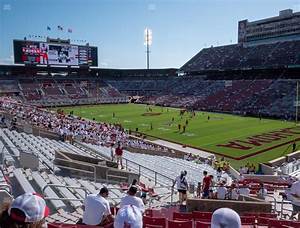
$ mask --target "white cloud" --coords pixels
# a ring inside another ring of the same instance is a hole
[[[10,11],[11,9],[11,5],[9,4],[4,4],[3,6],[3,10],[6,11]]]
[[[148,10],[151,11],[155,11],[156,9],[156,5],[157,4],[152,3],[148,4]]]

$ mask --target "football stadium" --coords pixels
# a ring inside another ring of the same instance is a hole
[[[36,12],[43,7],[30,0],[28,4],[12,1],[1,2],[0,37],[0,228],[58,228],[63,227],[86,228],[98,227],[111,228],[189,228],[300,227],[300,127],[299,123],[300,33],[300,11],[295,7],[274,3],[281,10],[272,16],[269,3],[262,3],[262,13],[252,6],[214,1],[204,3],[187,0],[186,7],[180,2],[149,1],[99,2],[89,1],[81,15],[77,15],[84,3],[80,1],[72,6],[63,0],[60,10],[56,4],[44,3],[50,8],[41,21],[32,21],[23,9]],[[225,32],[234,33],[236,41],[199,45],[198,40],[210,40],[217,32],[211,28],[222,27],[228,25]],[[198,7],[207,7],[199,36],[192,37],[197,27]],[[131,34],[137,27],[142,28],[140,40],[142,47],[137,49],[133,41],[137,36]],[[175,19],[175,15],[185,9],[191,10],[183,18]],[[241,9],[228,18],[226,11],[228,7]],[[92,26],[108,22],[102,33]],[[176,30],[168,21],[171,17],[176,24]],[[246,14],[246,8],[258,14]],[[70,12],[63,11],[64,6],[69,6]],[[80,20],[86,16],[92,17],[86,21]],[[164,31],[165,40],[159,32]],[[205,16],[208,24],[204,27]]]

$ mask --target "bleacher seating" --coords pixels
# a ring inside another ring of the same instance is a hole
[[[167,157],[163,156],[157,156],[137,153],[133,153],[128,151],[124,151],[123,157],[128,160],[127,165],[129,169],[138,172],[139,168],[138,164],[148,169],[141,168],[149,178],[154,179],[155,173],[149,170],[156,170],[158,174],[157,175],[157,179],[158,183],[165,185],[172,185],[172,181],[179,175],[180,171],[186,170],[188,174],[187,177],[188,181],[195,184],[203,180],[202,174],[204,170],[206,170],[213,175],[216,176],[216,171],[210,166],[206,164],[198,164],[188,161],[180,159]],[[89,144],[85,143],[86,146],[93,149],[103,156],[110,158],[110,149],[106,147],[102,146]],[[230,177],[226,175],[226,179],[230,182]],[[170,164],[167,167],[166,164]]]
[[[299,64],[298,52],[299,50],[299,41],[288,41],[284,42],[280,42],[273,44],[267,44],[248,46],[243,46],[242,44],[238,44],[223,46],[206,48],[202,49],[199,53],[186,63],[181,69],[185,71],[215,70],[222,69],[235,69],[240,68],[245,69],[249,68],[270,67],[275,67],[289,65]]]

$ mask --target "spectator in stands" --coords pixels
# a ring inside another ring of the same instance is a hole
[[[263,183],[260,183],[260,187],[257,197],[261,199],[265,200],[266,197],[268,193],[266,188],[265,187]]]
[[[10,203],[7,203],[2,206],[0,214],[0,228],[16,228],[20,227],[33,228],[47,228],[47,224],[44,219],[49,215],[49,209],[46,205],[46,203],[43,198],[33,193],[26,193],[19,196]]]
[[[227,195],[229,195],[229,199],[234,200],[238,200],[239,198],[240,193],[238,188],[236,184],[234,183],[232,183],[229,194]]]
[[[223,173],[222,169],[219,167],[218,166],[216,174],[217,178],[217,181],[220,181]]]
[[[126,196],[124,196],[121,200],[120,204],[120,208],[122,208],[127,205],[133,205],[137,207],[140,211],[143,214],[145,210],[145,206],[141,198],[137,197],[136,195],[138,190],[137,186],[133,185],[129,187],[129,189]]]
[[[114,144],[112,142],[110,146],[110,147],[111,161],[115,161],[114,160],[115,155],[114,157],[114,152],[113,148]]]
[[[255,165],[253,164],[252,163],[250,167],[249,165],[249,171],[248,169],[249,173],[250,174],[255,174]]]
[[[123,150],[120,144],[118,144],[117,149],[116,147],[115,152],[117,164],[120,164],[122,169],[124,169],[123,162],[122,163]]]
[[[244,174],[244,167],[241,166],[239,169],[239,173],[242,174]]]
[[[248,186],[246,182],[244,182],[242,187],[240,189],[240,194],[243,195],[249,196],[250,192],[250,188],[249,190]]]
[[[203,175],[204,177],[202,183],[202,191],[203,193],[202,198],[208,198],[209,196],[209,189],[211,184],[211,180],[210,175],[209,177],[207,171],[203,171]]]
[[[210,186],[209,189],[209,198],[212,199],[216,198],[216,193],[217,191],[216,186],[216,182],[214,181],[214,177],[213,175],[209,175],[209,176],[211,180]]]
[[[238,228],[242,227],[241,225],[241,221],[240,217],[234,210],[227,208],[222,208],[218,209],[213,213],[211,221],[211,228]]]
[[[82,223],[88,225],[102,225],[102,226],[110,223],[113,221],[113,217],[110,210],[110,206],[109,203],[106,198],[108,197],[109,192],[107,188],[103,186],[98,194],[91,194],[87,196],[84,202],[84,211],[83,216]]]
[[[226,186],[225,188],[225,183],[223,182],[221,182],[218,187],[217,190],[217,199],[223,200],[225,199],[228,192]]]
[[[300,210],[300,180],[298,177],[298,180],[293,183],[291,187],[291,193],[290,191],[292,198],[292,202],[293,208],[292,217],[296,215],[298,215],[298,219],[300,222],[300,214],[299,216]]]
[[[201,195],[201,188],[202,190],[201,186],[201,182],[198,182],[197,189],[197,197],[199,197],[200,199]]]
[[[114,228],[142,228],[143,226],[143,219],[142,214],[139,209],[134,205],[127,205],[121,208],[120,208],[116,216],[114,223]]]
[[[187,198],[188,183],[186,178],[187,172],[188,171],[182,171],[180,175],[176,177],[175,182],[174,180],[172,188],[176,185],[177,189],[179,193],[179,204],[182,205],[183,203]]]

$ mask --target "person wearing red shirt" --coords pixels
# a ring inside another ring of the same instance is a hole
[[[115,150],[116,160],[118,165],[120,163],[122,169],[124,168],[123,165],[122,160],[123,150],[119,144],[118,146]]]
[[[202,198],[208,198],[209,194],[209,190],[211,183],[211,177],[207,175],[207,171],[203,171],[203,176],[204,176],[202,185],[202,189],[203,193]]]

